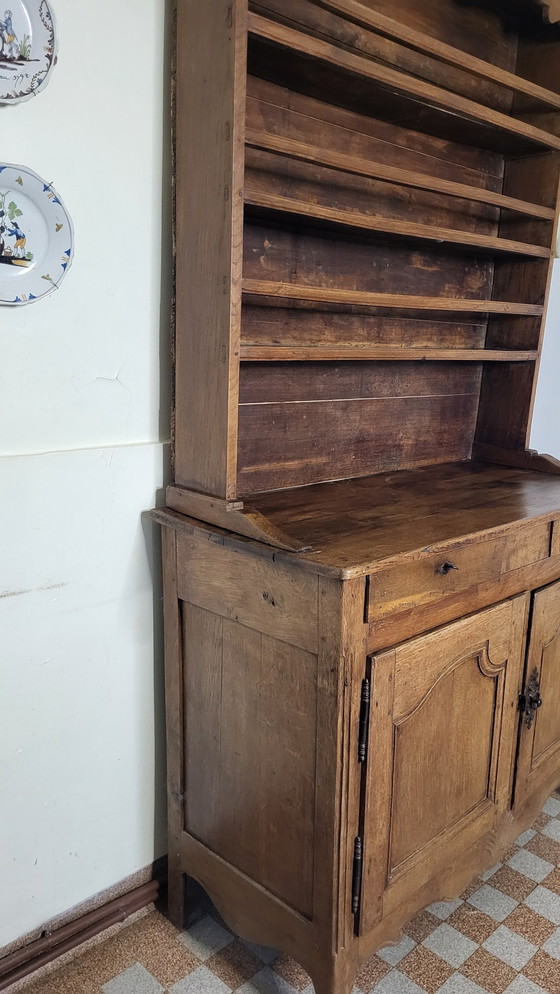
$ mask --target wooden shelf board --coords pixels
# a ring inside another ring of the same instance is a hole
[[[555,210],[483,189],[379,163],[370,162],[364,159],[328,149],[314,146],[287,138],[249,129],[246,134],[246,145],[252,148],[268,151],[296,160],[334,169],[352,174],[375,179],[493,206],[548,221],[555,221]]]
[[[318,221],[374,233],[393,238],[414,238],[438,244],[447,244],[491,254],[501,253],[527,257],[550,258],[553,249],[503,238],[421,224],[390,218],[381,218],[366,214],[336,209],[264,192],[245,192],[245,205],[311,221]]]
[[[444,112],[454,114],[490,129],[498,129],[506,133],[549,149],[560,150],[560,138],[524,122],[432,84],[340,48],[335,45],[250,12],[248,19],[249,34],[265,41],[323,62],[396,93]]]
[[[535,351],[481,349],[409,348],[378,346],[287,346],[241,345],[240,356],[241,361],[272,361],[276,362],[289,361],[357,361],[363,360],[414,361],[459,361],[476,362],[489,361],[516,362],[537,361],[539,353]]]
[[[315,0],[316,5],[366,29],[375,31],[384,36],[400,42],[415,50],[434,57],[439,61],[466,71],[481,78],[498,84],[514,92],[522,94],[552,107],[560,109],[560,95],[513,73],[478,58],[373,10],[356,0]],[[546,0],[538,0],[546,6]]]
[[[395,309],[459,312],[466,313],[478,313],[540,316],[544,313],[542,305],[490,300],[464,299],[445,297],[433,297],[370,292],[307,286],[268,281],[245,279],[242,283],[243,292],[250,295],[325,303]]]

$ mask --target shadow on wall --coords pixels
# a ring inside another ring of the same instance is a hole
[[[173,368],[172,362],[174,331],[174,266],[169,263],[173,259],[172,126],[172,56],[175,40],[175,0],[165,0],[165,44],[163,65],[162,199],[160,333],[160,410],[159,423],[160,439],[169,441],[171,429]],[[155,775],[154,792],[155,796],[154,817],[154,859],[167,851],[166,794],[165,704],[163,654],[163,591],[161,541],[161,528],[151,519],[151,513],[149,509],[142,514],[142,525],[148,561],[153,584],[154,681]],[[171,478],[171,445],[164,445],[162,474],[163,486],[156,494],[156,507],[165,506],[165,489]]]

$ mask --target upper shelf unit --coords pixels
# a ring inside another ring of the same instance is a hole
[[[525,155],[540,149],[560,151],[560,136],[413,75],[395,69],[319,37],[251,12],[248,20],[249,42],[249,70],[257,75],[297,87],[303,84],[309,93],[343,93],[345,102],[354,104],[355,108],[396,123],[413,121],[416,129],[511,155]],[[538,102],[557,108],[560,100],[558,95],[507,73],[500,73],[502,84],[510,87],[515,80],[515,88]],[[356,3],[328,1],[318,6],[343,9],[367,25],[367,9]],[[447,54],[443,61],[471,62],[465,55],[443,46]],[[495,74],[490,66],[483,71],[479,60],[474,60],[476,72],[490,80]],[[355,15],[356,8],[366,10],[365,14]]]
[[[175,462],[176,485],[191,494],[181,509],[196,516],[223,515],[223,527],[240,528],[239,501],[253,493],[470,457],[474,448],[524,450],[528,433],[550,280],[560,166],[560,77],[556,27],[529,27],[525,37],[490,11],[494,1],[422,0],[276,0],[217,0],[211,7],[196,0],[178,0],[177,163],[176,187],[177,303]]]

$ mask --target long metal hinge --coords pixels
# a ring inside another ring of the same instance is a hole
[[[358,745],[358,763],[364,763],[367,757],[368,733],[370,713],[370,682],[367,678],[362,681],[362,684],[359,722]]]
[[[356,837],[354,845],[353,870],[352,875],[352,913],[357,914],[360,903],[362,877],[363,849],[362,840],[360,837]]]

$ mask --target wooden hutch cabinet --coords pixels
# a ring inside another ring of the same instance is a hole
[[[318,994],[349,994],[360,962],[397,936],[413,913],[436,900],[455,897],[529,826],[560,777],[560,462],[527,449],[552,262],[560,166],[560,9],[529,0],[178,0],[176,86],[176,358],[174,477],[165,509],[153,513],[163,526],[168,740],[170,916],[181,926],[189,877],[199,880],[234,931],[292,954],[310,973]]]

